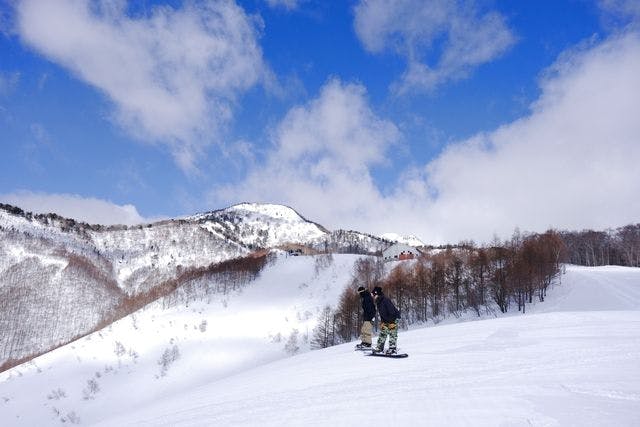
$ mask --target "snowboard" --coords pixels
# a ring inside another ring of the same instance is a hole
[[[369,356],[379,357],[396,358],[404,358],[408,357],[408,354],[404,353],[392,354],[386,354],[382,352],[372,352],[366,355]]]

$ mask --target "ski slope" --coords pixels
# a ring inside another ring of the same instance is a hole
[[[283,360],[196,388],[188,393],[161,401],[135,412],[113,417],[100,424],[106,426],[203,426],[208,425],[259,426],[356,426],[364,424],[385,425],[482,426],[638,426],[640,422],[640,315],[630,312],[584,312],[545,314],[466,323],[413,331],[402,335],[403,349],[411,355],[408,359],[371,358],[352,350],[352,345],[344,345]]]
[[[39,426],[75,423],[89,425],[118,413],[130,411],[164,398],[181,394],[196,387],[257,365],[288,357],[293,353],[309,351],[309,338],[325,305],[334,305],[351,278],[354,263],[361,255],[335,255],[332,262],[321,262],[324,257],[290,257],[283,254],[273,264],[267,265],[258,278],[241,289],[225,295],[213,294],[207,300],[166,308],[159,302],[122,319],[104,329],[0,374],[0,426]]]
[[[199,387],[185,395],[162,401],[133,413],[111,418],[100,425],[262,425],[358,425],[365,423],[388,425],[586,426],[593,425],[640,426],[640,270],[611,267],[593,269],[570,267],[562,285],[550,291],[548,306],[538,303],[533,314],[426,328],[401,334],[400,343],[411,358],[404,360],[369,358],[352,350],[352,343],[281,360]]]
[[[159,367],[153,358],[141,356],[135,365],[124,360],[117,374],[103,374],[99,381],[101,389],[88,400],[78,399],[78,389],[86,379],[86,366],[97,362],[77,362],[76,357],[90,357],[89,348],[74,353],[67,347],[30,367],[12,369],[12,378],[0,377],[0,413],[4,425],[54,425],[60,423],[56,408],[67,421],[87,425],[118,426],[193,426],[226,425],[241,426],[324,425],[353,426],[371,423],[385,425],[512,426],[640,426],[640,269],[616,267],[586,268],[569,266],[561,284],[549,290],[546,302],[528,306],[527,315],[511,313],[503,317],[448,324],[400,332],[399,346],[411,356],[406,359],[371,358],[353,350],[353,343],[287,357],[281,351],[262,358],[259,353],[240,355],[236,365],[214,359],[212,347],[202,352],[208,355],[200,360],[187,355],[197,352],[198,345],[193,341],[194,350],[181,350],[184,355],[163,377],[153,378]],[[43,399],[56,385],[56,381],[65,383],[66,398]],[[273,299],[283,298],[295,288],[285,286]],[[303,271],[281,265],[273,268],[292,269],[288,281]],[[234,342],[232,333],[220,341],[225,346]],[[237,350],[249,342],[246,337],[237,339]],[[262,316],[265,326],[274,319]],[[253,352],[264,348],[254,342]],[[267,273],[262,286],[271,283]]]

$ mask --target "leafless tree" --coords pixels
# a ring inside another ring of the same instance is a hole
[[[325,306],[318,319],[317,325],[313,332],[311,342],[311,347],[316,349],[325,348],[337,344],[338,340],[337,339],[335,317],[330,306]]]

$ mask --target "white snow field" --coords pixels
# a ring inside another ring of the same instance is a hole
[[[511,313],[503,317],[425,327],[399,333],[399,346],[411,356],[405,359],[372,358],[353,350],[353,343],[288,357],[282,349],[287,336],[279,343],[266,343],[264,334],[304,327],[306,320],[282,320],[284,312],[288,318],[337,297],[349,276],[339,276],[355,258],[335,256],[334,265],[313,279],[308,277],[312,257],[293,258],[275,266],[224,308],[213,303],[171,313],[148,310],[138,313],[135,330],[131,319],[125,319],[107,330],[38,358],[34,363],[17,367],[0,375],[0,424],[10,426],[77,424],[113,426],[244,426],[323,425],[536,426],[640,426],[640,269],[617,267],[588,268],[568,266],[561,283],[549,290],[547,301],[527,307],[527,314]],[[172,335],[181,355],[162,375],[158,361]],[[126,353],[116,357],[113,347],[115,339],[140,353],[137,358]],[[208,319],[205,333],[193,328],[204,315]],[[213,328],[222,322],[224,333],[214,338]],[[155,331],[147,322],[154,321],[164,326]],[[309,296],[323,282],[326,286]]]

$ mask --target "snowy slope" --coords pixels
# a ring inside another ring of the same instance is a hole
[[[640,316],[639,305],[640,269],[570,267],[561,286],[549,291],[548,306],[572,311],[551,312],[541,303],[536,308],[539,313],[420,329],[400,334],[400,344],[411,356],[401,360],[370,358],[352,350],[351,343],[282,360],[193,388],[187,393],[156,402],[135,412],[116,415],[99,424],[108,426],[243,425],[279,426],[284,425],[361,425],[365,423],[388,425],[509,426],[640,426]]]
[[[637,426],[640,421],[640,375],[637,370],[640,359],[640,316],[633,312],[585,312],[577,314],[558,313],[466,323],[413,331],[402,335],[403,348],[411,354],[407,360],[372,359],[354,352],[349,344],[284,360],[195,388],[188,393],[157,402],[134,413],[115,416],[101,424],[109,426],[244,425],[250,426],[315,425],[357,426],[368,423],[387,425],[488,426]]]
[[[613,310],[629,310],[636,311],[640,310],[640,275],[637,268],[628,268],[613,266],[607,266],[595,268],[585,268],[574,266],[567,266],[568,275],[560,277],[567,286],[559,286],[554,289],[553,298],[546,302],[534,308],[539,312],[590,311]]]
[[[323,307],[328,304],[335,305],[339,295],[350,280],[354,262],[361,257],[354,255],[336,255],[331,262],[326,256],[308,257],[288,257],[283,255],[272,265],[268,265],[257,279],[238,291],[227,295],[210,295],[208,300],[167,308],[159,301],[87,337],[39,357],[32,362],[0,373],[0,425],[32,426],[79,422],[90,424],[122,412],[128,412],[163,398],[179,395],[199,385],[206,384],[247,368],[284,358],[296,352],[308,351],[310,334]]]
[[[326,303],[336,301],[356,257],[336,255],[332,265],[316,273],[314,257],[288,257],[265,270],[260,278],[237,295],[163,312],[153,306],[81,341],[38,358],[35,362],[0,374],[0,415],[7,426],[55,425],[61,422],[115,426],[130,425],[361,425],[363,421],[397,425],[506,426],[634,426],[640,424],[640,269],[613,267],[594,268],[568,267],[561,285],[550,288],[547,301],[529,308],[527,316],[512,313],[502,318],[436,326],[400,333],[400,347],[411,355],[404,360],[372,359],[352,350],[353,343],[289,357],[284,348],[294,329],[298,329],[301,351],[305,349],[304,336],[315,320],[312,316]],[[174,344],[180,354],[162,376],[160,361],[164,352],[171,356]]]

